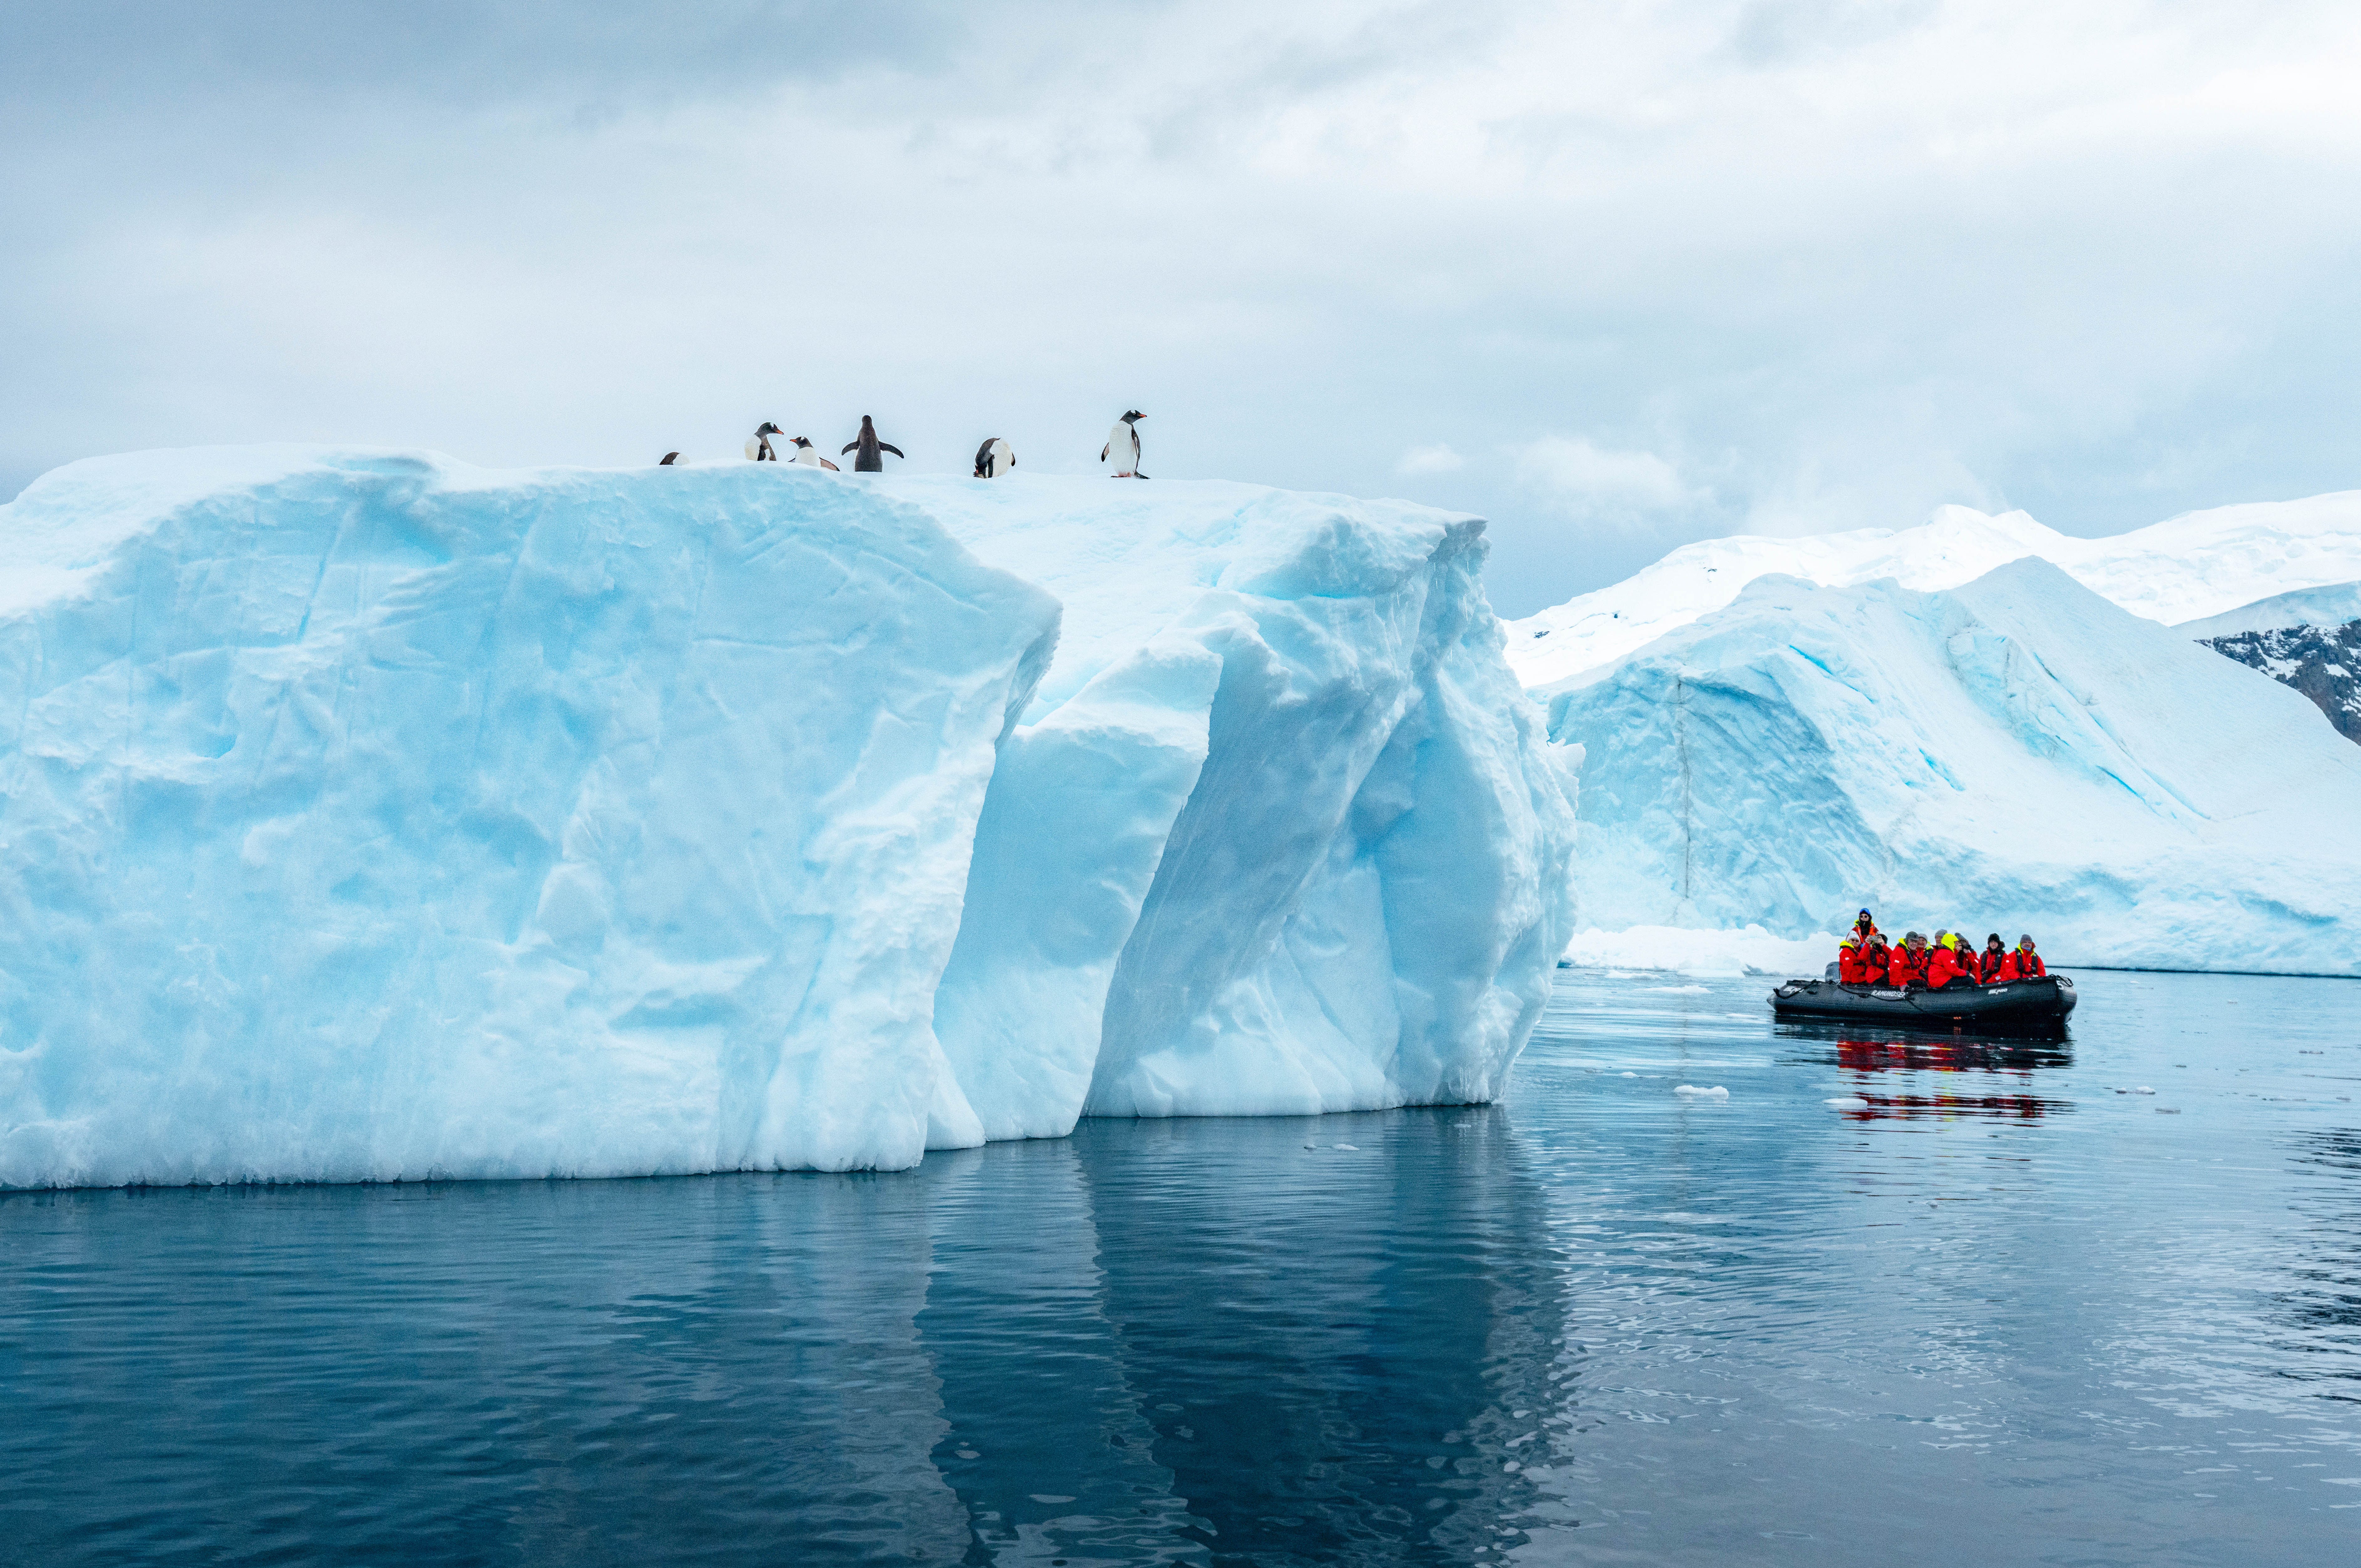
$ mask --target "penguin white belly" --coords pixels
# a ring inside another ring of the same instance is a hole
[[[759,438],[750,438],[745,444],[745,456],[750,461],[759,460],[763,444]]]
[[[1139,444],[1135,427],[1126,422],[1118,422],[1112,430],[1106,450],[1108,459],[1113,466],[1112,472],[1116,477],[1127,477],[1136,472],[1139,455]]]
[[[809,446],[797,447],[792,461],[798,465],[816,467],[821,466],[821,460],[818,454],[817,449]]]
[[[1014,466],[1013,450],[1006,441],[996,439],[990,444],[986,464],[986,477],[996,477],[1010,472]]]

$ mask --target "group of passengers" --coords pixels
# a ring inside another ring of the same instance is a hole
[[[1932,941],[1915,930],[1892,945],[1877,928],[1870,910],[1863,909],[1841,946],[1837,967],[1840,983],[1939,990],[1955,985],[1995,984],[2046,976],[2047,969],[2030,935],[2022,935],[2015,948],[2007,948],[1998,932],[1990,934],[1981,953],[1958,933],[1938,930]]]

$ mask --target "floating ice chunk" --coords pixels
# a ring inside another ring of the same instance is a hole
[[[1674,1092],[1677,1095],[1689,1098],[1720,1100],[1727,1101],[1730,1093],[1725,1086],[1703,1087],[1682,1084],[1675,1086]]]
[[[1869,1102],[1864,1099],[1856,1096],[1826,1099],[1823,1102],[1826,1106],[1845,1110],[1865,1110],[1869,1108]]]

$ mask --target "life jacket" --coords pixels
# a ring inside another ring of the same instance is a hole
[[[1983,984],[1996,983],[2000,979],[2007,959],[2005,950],[1996,954],[1987,948],[1977,955],[1978,975]]]
[[[1851,984],[1869,983],[1872,977],[1864,944],[1856,938],[1849,938],[1841,944],[1838,964],[1839,978],[1841,983]]]
[[[1925,983],[1927,978],[1925,955],[1915,957],[1906,945],[1893,948],[1889,967],[1889,983],[1898,988],[1913,982]]]
[[[2037,953],[2027,953],[2021,949],[2011,949],[2003,967],[2003,977],[2009,980],[2021,980],[2045,977],[2047,973],[2046,965]]]
[[[1963,966],[1959,952],[1949,946],[1932,948],[1927,963],[1924,979],[1930,989],[1939,989],[1956,981],[1972,978]]]

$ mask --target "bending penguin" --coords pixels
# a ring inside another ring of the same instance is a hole
[[[818,467],[830,471],[840,471],[836,464],[818,455],[807,436],[793,437],[792,444],[795,450],[788,461],[803,466]]]
[[[854,472],[883,472],[881,452],[892,452],[897,458],[906,456],[899,449],[880,440],[874,429],[871,416],[863,415],[860,433],[855,440],[845,444],[840,453],[857,453]]]
[[[1113,477],[1148,478],[1138,471],[1141,445],[1136,424],[1146,416],[1136,410],[1127,411],[1112,429],[1108,444],[1103,448],[1101,461],[1105,462],[1112,456],[1115,466]]]
[[[746,443],[745,455],[749,461],[778,461],[777,455],[768,437],[784,434],[783,430],[773,422],[763,422]]]
[[[977,451],[973,477],[986,478],[994,477],[1011,472],[1016,465],[1013,449],[1004,438],[993,437],[983,442]]]

